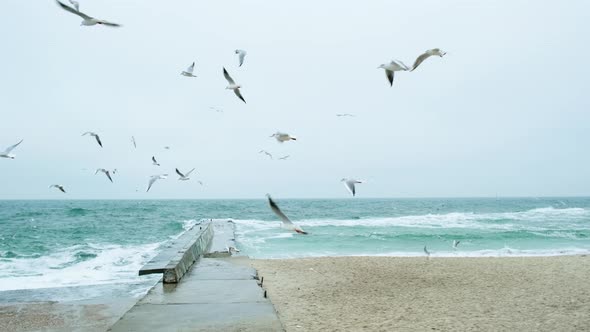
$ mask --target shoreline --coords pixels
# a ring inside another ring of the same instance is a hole
[[[290,259],[251,259],[251,265],[256,268],[270,299],[287,331],[342,330],[400,331],[411,330],[476,330],[493,331],[504,330],[569,331],[580,330],[590,325],[590,257],[583,255],[530,257],[451,257],[447,258],[354,256]]]

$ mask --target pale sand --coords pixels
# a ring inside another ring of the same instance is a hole
[[[431,258],[355,257],[295,259],[285,260],[251,260],[263,280],[263,285],[287,331],[433,331],[590,331],[590,257],[582,256],[563,257],[489,258]]]

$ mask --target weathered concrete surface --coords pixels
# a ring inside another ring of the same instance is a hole
[[[247,265],[247,258],[243,257],[233,258],[202,258],[178,284],[158,284],[111,328],[111,331],[270,331],[284,331],[273,306],[264,296],[264,292],[258,285],[255,277],[256,271]]]
[[[163,279],[164,283],[175,283],[179,281],[190,268],[199,258],[199,257],[207,252],[210,247],[214,232],[211,222],[207,221],[196,225],[177,239],[171,242],[168,247],[150,261],[139,271],[139,275],[158,273],[163,273]]]
[[[211,221],[214,231],[214,236],[212,240],[211,246],[208,252],[204,257],[227,257],[232,256],[228,249],[231,247],[236,247],[235,240],[235,225],[231,219],[215,219]]]

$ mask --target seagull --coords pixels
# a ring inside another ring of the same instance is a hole
[[[162,179],[167,179],[168,175],[169,174],[162,174],[160,175],[155,175],[151,176],[149,182],[148,187],[146,191],[146,192],[150,192],[149,191],[151,187],[157,180]]]
[[[289,158],[291,156],[288,155],[278,158],[280,160],[285,160]]]
[[[152,156],[152,165],[159,166],[161,165],[156,161],[155,156]]]
[[[264,154],[270,157],[270,159],[274,159],[273,158],[272,154],[268,152],[265,150],[261,150],[260,149],[259,154],[261,153],[265,153]]]
[[[196,168],[191,169],[190,171],[185,174],[181,173],[177,167],[176,169],[176,173],[181,177],[177,180],[184,181],[190,180],[190,175],[194,170]]]
[[[290,135],[285,133],[279,132],[277,132],[272,135],[269,137],[274,137],[278,142],[282,143],[286,141],[295,140],[296,140],[296,137]]]
[[[118,171],[116,168],[112,170],[112,173],[113,175],[117,173]]]
[[[210,107],[208,108],[217,112],[223,112],[223,110],[215,107]]]
[[[80,16],[83,20],[80,25],[88,26],[92,26],[97,24],[104,25],[112,27],[120,27],[121,25],[103,20],[94,18],[83,13],[56,0],[57,4],[63,9],[67,11],[76,15]]]
[[[99,173],[97,172],[101,172],[103,173],[107,176],[111,183],[112,182],[113,182],[112,178],[110,174],[110,171],[102,168],[100,168],[96,170],[95,175]]]
[[[356,193],[355,186],[355,184],[360,183],[364,183],[361,181],[353,179],[344,178],[342,179],[341,180],[342,183],[343,181],[345,186],[352,195],[354,197]]]
[[[69,0],[70,4],[72,4],[76,10],[77,11],[79,11],[79,2],[73,0]]]
[[[0,152],[0,158],[2,158],[15,159],[16,155],[10,153],[14,149],[23,142],[23,140],[22,138],[19,142],[7,148],[2,152]]]
[[[100,147],[103,147],[102,143],[100,139],[99,135],[93,132],[86,132],[81,135],[83,136],[89,135],[95,137],[96,140]]]
[[[337,117],[354,117],[354,115],[352,114],[346,113],[342,113],[344,114],[336,114]]]
[[[442,57],[447,53],[438,48],[434,48],[426,51],[422,54],[416,59],[412,68],[411,71],[413,71],[425,60],[429,57],[432,56],[437,56]]]
[[[239,60],[239,66],[241,67],[244,61],[244,59],[247,54],[248,53],[244,50],[236,49],[235,52],[235,54],[238,54]]]
[[[431,253],[428,251],[426,246],[425,245],[423,250],[424,252],[427,256],[429,258]]]
[[[66,193],[66,192],[63,186],[61,185],[53,184],[55,185],[50,185],[49,188],[56,188],[60,190],[61,192]]]
[[[308,234],[308,233],[304,231],[299,227],[292,223],[288,217],[283,213],[272,199],[270,195],[268,193],[267,195],[268,199],[271,209],[282,221],[282,227],[287,229],[292,230],[300,234]]]
[[[243,97],[240,92],[241,85],[236,84],[235,82],[230,76],[225,68],[223,66],[223,71],[225,79],[227,80],[229,84],[226,88],[226,89],[230,89],[233,90],[236,95],[245,103],[246,103],[245,99]]]
[[[394,78],[394,72],[397,71],[406,71],[411,70],[404,63],[398,60],[392,60],[390,63],[386,64],[381,64],[378,68],[377,66],[378,69],[383,68],[385,71],[387,77],[390,84],[390,86],[392,86]]]
[[[133,144],[134,148],[137,148],[136,143],[136,141],[133,135],[131,138],[131,140]]]
[[[170,146],[164,146],[165,151],[166,150],[170,150]]]
[[[456,249],[460,242],[461,241],[455,240],[453,240],[453,245],[451,246],[455,249]]]
[[[194,61],[186,70],[181,72],[181,75],[188,77],[197,77],[197,76],[193,74],[195,63]]]

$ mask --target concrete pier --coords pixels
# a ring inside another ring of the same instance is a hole
[[[109,331],[119,332],[126,331],[285,331],[272,304],[264,295],[264,290],[258,286],[255,269],[249,266],[249,259],[245,257],[231,257],[226,248],[234,245],[234,223],[227,220],[210,220],[209,227],[214,233],[206,258],[201,258],[179,282],[174,284],[159,283],[118,321]]]

